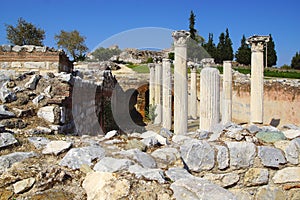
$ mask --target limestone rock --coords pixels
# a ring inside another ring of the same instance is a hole
[[[236,173],[217,174],[210,173],[207,173],[202,177],[206,180],[208,180],[212,182],[225,188],[228,187],[235,185],[239,180],[240,178],[238,174]]]
[[[250,168],[245,174],[244,181],[244,185],[249,186],[254,186],[268,184],[268,182],[269,174],[267,169],[259,168]]]
[[[128,171],[131,173],[135,174],[137,178],[142,178],[142,177],[148,180],[153,180],[157,181],[162,184],[166,182],[165,179],[163,172],[163,170],[159,169],[155,169],[145,168],[138,165],[133,165],[129,167]]]
[[[111,200],[115,200],[123,198],[125,198],[129,193],[131,185],[130,181],[129,181],[125,179],[117,179],[117,178],[114,174],[106,172],[91,172],[93,173],[88,173],[84,180],[82,185],[85,190],[87,194],[87,200],[106,200],[110,199]]]
[[[41,108],[40,108],[37,113],[37,116],[44,119],[45,120],[51,123],[59,123],[60,119],[60,110],[58,106],[46,106]]]
[[[256,156],[256,147],[253,143],[245,142],[226,142],[227,145],[229,149],[230,159],[230,166],[235,169],[246,168],[250,167],[253,164],[255,156]]]
[[[29,179],[22,180],[17,182],[13,184],[14,192],[15,193],[17,194],[22,193],[29,189],[33,186],[35,182],[35,178],[27,178]]]
[[[218,169],[226,169],[229,165],[229,154],[228,149],[224,146],[218,145],[213,146],[217,149],[217,157]]]
[[[238,200],[253,200],[253,196],[248,192],[242,189],[232,189],[232,187],[229,191],[233,193],[235,195]]]
[[[286,146],[285,151],[286,157],[288,161],[289,162],[293,164],[299,164],[300,156],[300,138],[296,138],[293,140]]]
[[[32,90],[35,90],[38,82],[40,80],[41,76],[39,75],[33,75],[27,83],[25,83],[25,88]]]
[[[125,144],[125,149],[128,150],[133,149],[137,149],[141,151],[146,151],[147,147],[142,141],[135,139],[131,139],[133,140],[128,140],[126,146]]]
[[[44,137],[30,137],[29,136],[28,141],[34,145],[36,147],[34,148],[40,149],[45,147],[50,141],[50,140]]]
[[[142,142],[148,147],[153,147],[161,145],[160,144],[158,140],[156,139],[158,138],[152,137],[147,137],[149,138],[145,138],[140,141]]]
[[[38,105],[40,101],[44,99],[45,97],[45,96],[41,94],[42,95],[39,95],[32,100],[33,104]]]
[[[107,132],[104,138],[106,139],[110,139],[118,134],[119,133],[115,130],[114,130]]]
[[[260,140],[264,142],[271,143],[273,143],[277,141],[283,140],[287,139],[286,138],[282,132],[258,132],[256,135],[256,137]]]
[[[274,183],[282,184],[283,183],[296,182],[300,182],[300,167],[286,167],[276,172],[272,179],[273,179]]]
[[[176,148],[161,148],[163,149],[158,149],[153,152],[152,152],[151,156],[155,158],[157,162],[160,167],[161,168],[165,168],[169,165],[171,165],[175,163],[179,158],[180,160],[180,154]]]
[[[66,166],[72,169],[80,169],[81,165],[86,164],[86,165],[91,166],[92,165],[92,161],[97,158],[98,159],[102,159],[105,155],[105,150],[99,146],[86,146],[88,147],[74,148],[72,149],[68,151],[68,152],[60,162],[59,165],[64,166]]]
[[[38,127],[32,129],[28,129],[27,132],[28,134],[35,135],[44,134],[46,135],[51,134],[52,130],[50,128],[38,126]]]
[[[258,127],[259,126],[253,125],[249,126],[247,129],[251,134],[255,134],[259,132],[260,131],[262,130]]]
[[[255,197],[257,197],[254,199],[261,200],[271,200],[269,199],[276,200],[286,200],[286,197],[282,189],[281,188],[267,185],[268,186],[263,186],[259,188]]]
[[[16,152],[6,155],[0,157],[0,174],[2,173],[12,166],[15,163],[20,162],[28,158],[34,157],[37,155],[33,152]]]
[[[170,181],[176,181],[183,178],[191,178],[194,176],[190,174],[186,169],[182,168],[170,168],[165,172],[167,176],[168,177],[172,180]]]
[[[167,145],[168,143],[167,139],[164,137],[152,131],[148,131],[143,133],[142,133],[140,137],[144,139],[147,138],[152,137],[156,138],[161,145]]]
[[[133,163],[131,160],[125,159],[118,159],[110,157],[104,157],[94,166],[94,170],[96,171],[103,172],[111,172],[111,173],[119,171],[128,169],[129,166],[134,164]]]
[[[17,97],[15,93],[2,86],[0,89],[0,99],[2,102],[3,103],[10,103],[18,99],[17,98]]]
[[[300,136],[300,130],[294,130],[293,129],[289,130],[283,131],[283,135],[284,134],[286,138],[291,139],[292,139],[296,138]]]
[[[48,143],[42,152],[44,154],[52,154],[57,155],[69,149],[72,145],[72,143],[70,142],[62,141],[56,140],[58,141],[52,141]]]
[[[259,146],[258,149],[258,155],[262,162],[264,166],[269,167],[276,167],[278,168],[280,164],[285,164],[286,162],[286,160],[281,150],[277,149],[278,148],[263,146]]]
[[[26,122],[25,122],[21,119],[5,119],[0,122],[6,127],[12,129],[22,129],[26,128],[27,124]]]
[[[219,199],[226,200],[237,200],[235,196],[232,193],[225,189],[204,179],[193,177],[195,178],[190,178],[180,179],[171,184],[171,189],[172,189],[174,193],[174,197],[179,200],[189,199],[192,200],[200,200],[198,199],[205,200]]]
[[[7,132],[3,132],[5,133],[0,133],[0,149],[3,148],[13,145],[18,143],[18,142],[12,134]]]
[[[139,151],[141,150],[135,149],[130,149],[132,150],[123,151],[116,153],[126,157],[130,159],[132,159],[139,163],[142,166],[146,168],[156,168],[156,166],[157,166],[155,161],[151,156],[146,153]]]
[[[183,135],[175,135],[172,137],[172,141],[175,143],[180,144],[180,145],[184,143],[185,141],[190,139],[190,137]]]
[[[0,119],[5,119],[15,117],[15,114],[7,110],[7,107],[3,105],[1,105],[0,108]]]
[[[180,153],[183,160],[187,166],[190,170],[195,172],[199,172],[203,170],[209,170],[213,168],[215,164],[215,159],[214,161],[215,154],[214,150],[211,146],[210,144],[205,141],[202,141],[193,139],[191,140],[187,140],[180,148]]]

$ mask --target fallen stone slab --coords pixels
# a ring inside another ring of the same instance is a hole
[[[0,133],[0,149],[3,148],[13,145],[18,143],[18,142],[12,134],[7,132],[3,132],[5,133]]]
[[[104,157],[97,163],[96,164],[93,169],[96,171],[103,172],[111,172],[111,173],[123,170],[127,170],[129,167],[129,166],[134,164],[131,160],[127,159],[118,159],[110,157]]]
[[[105,151],[102,147],[98,146],[86,146],[88,147],[74,148],[70,150],[69,150],[62,160],[60,161],[59,165],[68,167],[72,169],[80,169],[80,167],[84,164],[90,166],[92,165],[92,161],[96,159],[102,159],[105,155]]]
[[[52,154],[57,155],[69,149],[70,147],[71,149],[72,144],[73,143],[69,142],[57,140],[58,141],[52,141],[48,143],[42,152],[44,154]]]
[[[45,147],[50,141],[48,138],[42,137],[30,137],[29,136],[28,141],[36,147],[34,148],[40,149]]]
[[[20,162],[28,158],[34,157],[38,155],[37,154],[33,152],[16,152],[6,155],[0,157],[0,174],[1,174],[6,171],[6,169],[10,168],[14,163]]]
[[[226,200],[237,200],[237,199],[234,194],[223,188],[206,180],[201,178],[193,177],[194,178],[190,178],[180,179],[171,184],[171,189],[173,190],[175,199],[182,200],[186,199],[195,200],[200,200],[198,199],[205,200],[219,199]]]
[[[155,169],[145,168],[138,165],[133,165],[129,167],[128,171],[131,173],[136,174],[134,175],[138,178],[144,178],[148,180],[159,181],[157,182],[161,183],[161,184],[166,182],[165,177],[163,171],[164,170],[159,169]]]

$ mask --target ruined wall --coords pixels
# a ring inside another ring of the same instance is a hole
[[[264,88],[264,124],[269,124],[272,119],[280,119],[280,124],[282,125],[290,123],[300,125],[300,87],[288,81],[280,81],[273,80],[269,81],[265,81]],[[250,122],[250,83],[241,83],[235,82],[233,88],[233,119],[238,122]]]
[[[33,71],[38,72],[42,74],[49,72],[57,73],[61,72],[65,72],[69,73],[73,71],[73,65],[72,63],[64,52],[59,50],[56,50],[52,48],[28,45],[22,46],[18,46],[2,45],[0,48],[0,69],[7,70],[14,70],[17,72],[24,72]]]

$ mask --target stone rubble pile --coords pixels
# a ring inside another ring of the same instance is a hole
[[[37,197],[37,190],[42,195],[57,195],[66,196],[62,199],[118,199],[122,198],[135,199],[247,199],[288,199],[295,200],[300,198],[300,127],[292,125],[287,125],[280,129],[271,126],[241,125],[229,123],[225,125],[220,125],[210,132],[204,131],[189,132],[183,135],[174,135],[171,131],[162,130],[158,133],[151,131],[121,135],[116,131],[111,131],[105,136],[92,136],[84,135],[80,137],[68,136],[57,137],[29,135],[23,139],[22,144],[18,142],[18,133],[10,135],[3,130],[1,134],[0,141],[3,150],[25,146],[25,139],[31,147],[31,152],[18,152],[7,154],[0,152],[0,185],[5,186],[0,189],[0,193],[9,194],[13,197]],[[25,169],[26,164],[31,165],[30,172],[23,173],[19,172]],[[17,174],[17,178],[13,178],[13,173]]]

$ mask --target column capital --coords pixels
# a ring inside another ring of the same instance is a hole
[[[148,66],[151,70],[151,68],[155,68],[155,64],[153,63],[148,63]]]
[[[190,62],[187,63],[188,67],[188,69],[189,67],[192,73],[197,72],[197,68],[201,66],[200,65],[196,63],[188,61]]]
[[[190,33],[188,31],[180,30],[181,31],[176,31],[172,32],[172,36],[174,41],[174,45],[177,46],[186,46],[187,44],[187,40],[190,36]]]
[[[247,39],[247,44],[248,42],[251,46],[251,51],[254,52],[263,52],[264,50],[264,44],[268,42],[269,42],[270,38],[270,36],[259,36],[256,35],[252,36]]]

